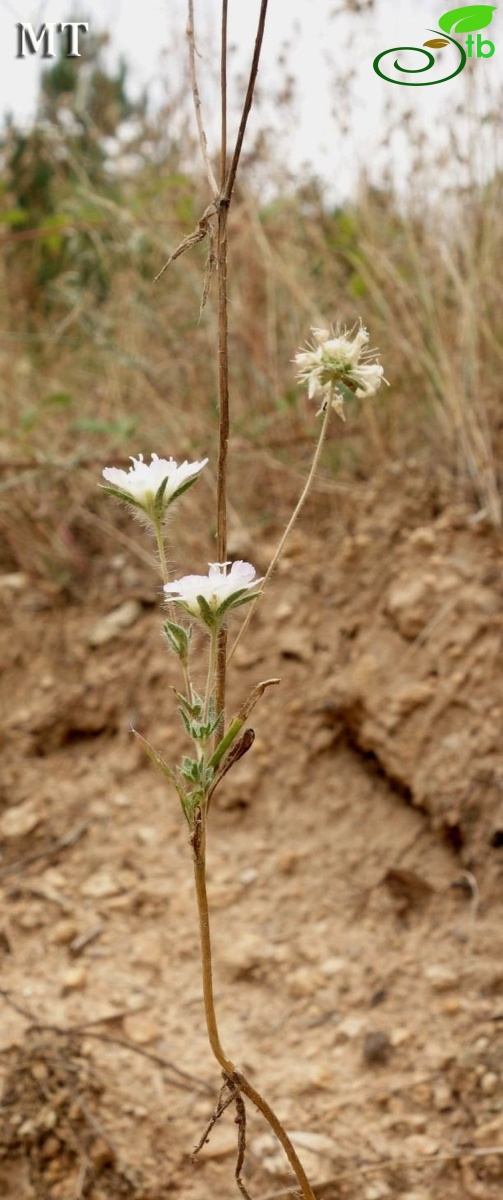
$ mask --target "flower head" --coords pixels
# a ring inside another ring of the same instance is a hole
[[[151,518],[158,518],[164,514],[170,504],[194,482],[209,459],[191,463],[185,461],[179,465],[172,457],[168,459],[160,458],[153,452],[150,464],[144,462],[142,453],[137,459],[131,458],[133,465],[126,471],[116,468],[104,468],[103,475],[109,486],[106,490],[142,510]]]
[[[189,575],[163,585],[166,596],[182,606],[187,612],[203,621],[207,626],[214,627],[219,624],[228,610],[253,599],[257,593],[249,591],[261,583],[262,579],[256,577],[256,572],[252,564],[240,560],[232,563],[210,564],[208,575]]]
[[[344,419],[343,398],[337,388],[340,383],[359,397],[372,397],[385,380],[382,367],[376,359],[374,351],[368,349],[369,335],[366,328],[360,324],[356,332],[337,327],[336,331],[326,329],[312,328],[312,342],[296,354],[294,360],[297,365],[297,376],[299,383],[307,384],[309,398],[319,394],[322,399],[321,411],[325,410],[329,399],[337,412]]]

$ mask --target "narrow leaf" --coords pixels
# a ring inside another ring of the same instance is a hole
[[[280,678],[272,678],[261,682],[253,687],[247,699],[238,711],[237,718],[245,722],[258,701],[269,686],[280,684]]]
[[[167,764],[159,753],[138,731],[132,728],[132,733],[140,744],[149,758],[158,768],[164,776],[170,780],[175,786],[179,790],[175,774]]]

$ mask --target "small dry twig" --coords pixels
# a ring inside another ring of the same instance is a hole
[[[212,233],[210,223],[211,217],[215,216],[217,211],[214,205],[210,204],[206,209],[192,233],[186,236],[173,252],[155,277],[153,283],[157,282],[163,275],[171,263],[194,246],[204,240],[207,236],[210,237],[210,254],[211,252],[211,237]]]
[[[238,1089],[232,1087],[227,1078],[219,1092],[217,1103],[211,1116],[202,1134],[191,1155],[191,1161],[195,1162],[197,1156],[203,1147],[207,1143],[210,1134],[217,1122],[236,1097],[238,1093]],[[230,1094],[226,1095],[227,1091]]]
[[[238,1188],[245,1200],[252,1200],[243,1182],[241,1173],[244,1165],[246,1150],[246,1111],[243,1099],[239,1091],[235,1094],[236,1115],[235,1119],[238,1126],[238,1140],[237,1157],[235,1171],[235,1177]]]

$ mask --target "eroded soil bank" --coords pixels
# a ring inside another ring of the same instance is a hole
[[[313,519],[310,535],[298,528],[256,617],[251,638],[237,654],[229,704],[237,704],[258,679],[281,676],[255,712],[255,745],[224,783],[213,812],[209,884],[214,930],[215,980],[223,1043],[263,1090],[294,1134],[320,1199],[498,1200],[503,1180],[501,939],[503,812],[502,547],[489,526],[412,467],[387,471],[366,487],[338,495],[334,520]],[[197,928],[187,831],[176,803],[128,733],[132,722],[170,758],[181,749],[169,661],[162,645],[156,576],[122,548],[107,563],[91,557],[78,595],[68,602],[18,572],[0,577],[3,755],[1,806],[0,1195],[7,1200],[95,1200],[233,1197],[236,1127],[230,1110],[215,1127],[195,1166],[189,1159],[216,1102],[220,1080],[205,1041],[197,951]],[[254,1198],[286,1196],[292,1177],[259,1119],[250,1111],[245,1182]]]

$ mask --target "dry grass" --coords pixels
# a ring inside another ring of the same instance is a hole
[[[326,452],[326,479],[364,478],[387,458],[441,460],[464,493],[501,525],[501,489],[497,466],[500,437],[501,320],[494,264],[500,261],[503,230],[500,176],[485,185],[473,183],[440,207],[416,197],[399,205],[391,190],[363,184],[352,206],[330,212],[316,184],[304,184],[262,206],[247,183],[246,168],[230,216],[230,340],[234,457],[231,498],[239,516],[253,511],[257,520],[282,519],[297,491],[315,436],[313,411],[294,384],[291,358],[314,322],[363,320],[380,352],[391,387],[366,408],[356,405]],[[198,319],[207,247],[199,245],[169,268],[157,285],[151,282],[170,252],[194,228],[208,201],[205,183],[187,163],[198,163],[196,147],[163,144],[161,130],[149,127],[150,151],[139,170],[98,186],[84,154],[71,150],[74,173],[62,168],[61,135],[44,140],[44,159],[52,164],[56,214],[20,230],[8,220],[15,189],[12,169],[3,198],[0,375],[3,447],[0,465],[0,554],[4,569],[26,569],[64,582],[75,573],[88,545],[81,545],[85,504],[104,519],[96,486],[102,465],[150,448],[177,456],[209,454],[214,462],[217,431],[216,314],[212,295]]]

